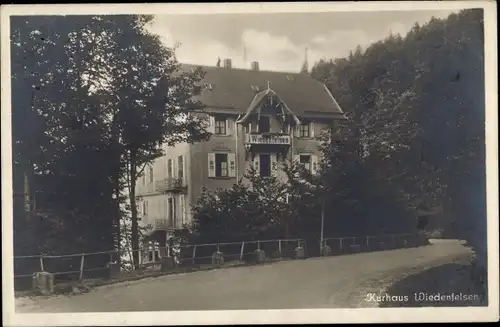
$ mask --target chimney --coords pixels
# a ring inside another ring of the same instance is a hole
[[[255,61],[251,63],[251,69],[255,71],[259,71],[259,62]]]
[[[232,68],[232,63],[231,59],[227,58],[225,59],[224,60],[224,68]]]

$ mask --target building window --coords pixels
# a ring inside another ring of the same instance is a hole
[[[259,120],[259,124],[258,129],[259,127],[259,133],[269,133],[270,131],[270,117],[268,116],[261,116]]]
[[[173,197],[169,197],[171,198],[168,198],[168,214],[169,224],[171,227],[175,227],[174,222],[175,224],[175,202]]]
[[[173,168],[172,163],[172,159],[168,159],[167,162],[167,176],[168,178],[172,178]]]
[[[178,156],[178,178],[182,180],[184,178],[183,171],[184,166],[183,163],[183,156],[181,155],[182,156]]]
[[[181,221],[182,227],[186,222],[186,212],[185,197],[184,195],[180,195],[180,207]]]
[[[215,134],[220,135],[225,135],[226,133],[226,120],[224,119],[216,118],[215,121]]]
[[[299,137],[303,138],[307,138],[310,137],[310,124],[306,123],[308,124],[301,124],[299,127]]]
[[[300,164],[304,166],[304,167],[307,171],[311,171],[311,161],[312,163],[311,156],[309,155],[300,155]]]
[[[150,243],[148,247],[148,262],[158,262],[160,259],[160,252],[159,247],[157,242],[153,243]]]
[[[218,177],[228,177],[228,155],[226,154],[215,154],[215,176]]]
[[[153,167],[151,165],[149,168],[149,182],[152,183],[154,179],[153,171]]]
[[[259,173],[261,177],[267,177],[271,176],[271,159],[269,154],[261,154],[259,159],[260,163],[259,168]]]
[[[245,133],[248,134],[251,132],[251,123],[247,124],[246,124],[244,128],[245,128]]]
[[[142,208],[142,212],[144,216],[147,216],[148,212],[148,203],[149,202],[145,201],[144,200]]]

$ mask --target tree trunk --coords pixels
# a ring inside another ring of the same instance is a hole
[[[116,240],[117,244],[116,247],[118,254],[117,262],[121,265],[121,252],[122,248],[121,244],[122,240],[121,225],[121,211],[120,207],[121,201],[121,187],[120,178],[122,175],[121,166],[121,162],[122,154],[120,150],[118,130],[116,119],[117,115],[116,110],[113,114],[113,117],[111,131],[112,144],[113,154],[117,156],[115,157],[116,163],[116,169],[114,179],[114,185],[116,198],[115,209],[116,236]]]
[[[133,263],[134,269],[139,269],[139,232],[138,219],[135,190],[137,169],[136,160],[137,156],[135,151],[131,151],[130,156],[130,182],[129,197],[131,208],[131,240],[133,255]]]
[[[121,249],[122,251],[121,243],[122,239],[121,232],[121,221],[120,198],[120,175],[117,170],[115,178],[115,192],[116,196],[115,211],[116,234],[116,249],[118,254],[117,257],[117,263],[121,265]]]

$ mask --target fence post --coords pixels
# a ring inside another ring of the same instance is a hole
[[[80,267],[80,271],[79,280],[82,281],[83,279],[83,273],[84,263],[84,259],[85,255],[83,253],[81,257]]]
[[[198,246],[194,245],[192,257],[192,262],[193,266],[195,264],[196,248]]]
[[[260,241],[257,241],[257,245],[259,251],[260,249]]]
[[[217,242],[217,252],[220,252],[220,246]]]
[[[339,238],[339,249],[341,253],[343,250],[343,245],[342,238]]]
[[[279,253],[282,253],[282,248],[281,239],[278,240]]]
[[[170,257],[170,248],[169,244],[166,244],[167,256],[169,259]]]
[[[368,250],[369,248],[369,236],[366,236],[366,244]]]
[[[241,246],[240,255],[240,261],[244,260],[243,259],[244,250],[244,246],[245,242],[243,241]]]
[[[40,267],[42,272],[44,272],[44,270],[43,257],[44,256],[40,255]]]

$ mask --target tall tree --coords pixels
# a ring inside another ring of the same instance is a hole
[[[312,70],[312,75],[328,86],[350,118],[350,127],[343,130],[343,152],[349,153],[350,166],[356,174],[350,175],[348,187],[365,183],[366,172],[370,172],[371,178],[376,185],[388,185],[376,192],[387,191],[385,199],[389,199],[406,207],[412,216],[429,218],[428,229],[442,229],[451,236],[463,238],[476,247],[477,253],[485,260],[486,229],[485,202],[484,103],[483,10],[471,9],[452,14],[445,19],[433,19],[421,26],[416,24],[406,36],[391,35],[384,40],[371,45],[364,52],[359,48],[346,59],[324,60],[317,63]],[[362,197],[353,193],[348,197],[359,202]],[[394,214],[388,211],[385,216]]]
[[[146,28],[153,20],[153,16],[116,16],[114,20],[114,31],[115,49],[111,52],[115,55],[110,59],[110,73],[103,82],[107,87],[103,88],[106,94],[103,98],[107,107],[112,108],[111,125],[114,141],[119,143],[118,148],[122,149],[121,159],[124,167],[131,213],[131,240],[135,267],[139,265],[139,219],[137,211],[135,187],[138,178],[145,168],[164,153],[165,145],[170,146],[180,142],[194,142],[207,139],[209,135],[205,129],[205,122],[190,113],[201,108],[202,104],[192,99],[200,90],[198,83],[204,75],[200,69],[193,72],[182,72],[172,49],[165,47],[161,42],[159,36],[150,33]]]
[[[153,20],[151,16],[53,16],[47,17],[16,17],[12,19],[13,122],[15,194],[23,194],[23,175],[28,175],[31,189],[36,198],[36,212],[30,221],[24,221],[22,216],[22,201],[16,201],[16,222],[26,230],[25,222],[37,228],[39,222],[45,228],[43,235],[30,248],[32,252],[44,251],[57,252],[90,252],[94,250],[108,250],[120,242],[120,217],[124,214],[122,187],[128,181],[133,221],[134,250],[138,248],[137,212],[135,206],[135,181],[143,166],[162,153],[162,142],[170,145],[184,141],[195,141],[208,137],[203,122],[189,113],[200,106],[191,99],[199,89],[196,82],[203,76],[201,71],[190,73],[180,72],[172,50],[163,46],[158,37],[147,32],[145,26]],[[21,229],[16,229],[15,239],[21,244],[28,238],[21,237]]]

